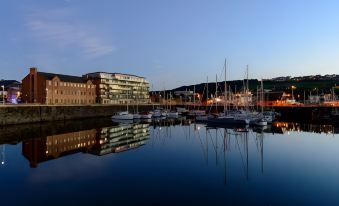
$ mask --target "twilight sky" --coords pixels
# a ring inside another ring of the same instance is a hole
[[[169,89],[179,86],[204,82],[208,76],[210,81],[215,81],[215,75],[220,74],[223,66],[224,58],[228,58],[228,80],[243,79],[246,67],[248,63],[250,78],[269,78],[279,76],[294,76],[316,74],[328,74],[339,73],[339,1],[312,0],[186,0],[15,0],[0,0],[0,78],[21,80],[28,72],[28,67],[37,66],[41,71],[77,75],[81,75],[88,72],[100,71],[130,73],[146,77],[151,83],[154,89]]]

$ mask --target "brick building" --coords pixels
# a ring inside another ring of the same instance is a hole
[[[81,77],[41,72],[38,72],[38,68],[30,68],[30,72],[22,81],[22,102],[25,103],[55,104],[94,104],[96,99],[96,87],[91,80],[87,80]]]

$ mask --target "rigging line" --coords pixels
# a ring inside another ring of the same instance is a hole
[[[255,139],[257,151],[259,152],[258,143],[259,143],[256,135],[255,137],[253,131],[248,132],[251,134],[252,134],[254,139]],[[257,133],[256,132],[256,134],[257,134]]]
[[[216,147],[216,145],[214,143],[213,138],[210,134],[210,138],[215,152],[217,152]]]
[[[198,132],[198,138],[200,142],[200,144],[202,148],[204,158],[207,162],[207,157],[208,159],[207,155],[207,151],[204,150],[204,148],[202,140],[200,134],[199,130]]]
[[[219,130],[220,136],[223,137],[224,140],[224,133],[223,135],[221,130]],[[222,147],[219,149],[222,150]]]
[[[243,167],[243,168],[246,175],[246,168],[244,159],[241,152],[240,146],[238,140],[238,138],[235,138],[237,143],[238,149],[238,150],[240,153],[241,158]]]

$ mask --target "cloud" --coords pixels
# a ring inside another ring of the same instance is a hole
[[[115,51],[115,47],[106,42],[96,34],[92,34],[78,26],[61,20],[54,21],[50,19],[44,19],[43,16],[33,15],[26,24],[27,27],[32,36],[36,37],[39,41],[43,41],[53,45],[54,47],[58,47],[62,49],[77,49],[81,50],[81,54],[92,58],[100,56],[108,55]],[[50,12],[53,14],[53,11]]]

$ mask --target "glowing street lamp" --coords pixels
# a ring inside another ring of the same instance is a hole
[[[293,90],[297,88],[296,87],[292,85],[291,87],[292,93],[292,100],[294,100]]]

